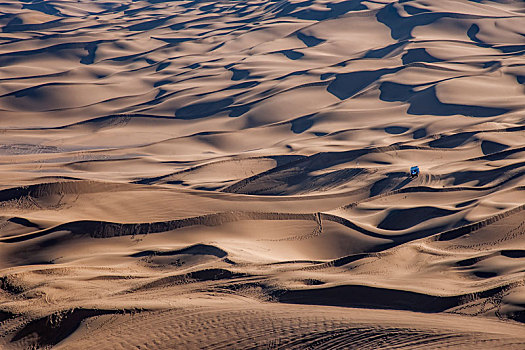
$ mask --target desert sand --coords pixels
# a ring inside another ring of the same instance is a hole
[[[0,2],[0,349],[496,349],[525,349],[525,2],[518,0],[303,0],[138,0],[37,0]],[[421,174],[411,178],[409,168],[417,164]]]

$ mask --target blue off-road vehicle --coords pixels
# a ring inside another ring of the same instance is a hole
[[[420,172],[420,171],[418,166],[412,166],[410,169],[410,174],[412,178],[417,177],[418,177],[418,176]]]

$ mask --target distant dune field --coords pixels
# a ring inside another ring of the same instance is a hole
[[[0,3],[0,349],[525,349],[525,3],[520,0],[125,0],[8,0]],[[419,166],[420,176],[410,177],[411,166]]]

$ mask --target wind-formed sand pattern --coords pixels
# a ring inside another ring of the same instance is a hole
[[[525,348],[525,2],[517,0],[420,0],[406,1],[310,0],[122,1],[88,0],[9,0],[0,4],[0,349],[265,349],[420,349],[451,348],[466,349]],[[421,175],[411,178],[408,169],[417,164]]]

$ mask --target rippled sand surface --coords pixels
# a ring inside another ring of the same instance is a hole
[[[0,349],[168,349],[219,348],[340,349],[525,348],[525,3],[517,0],[422,0],[402,1],[372,0],[104,1],[31,0],[0,2]],[[419,177],[409,177],[410,166],[420,168]]]

